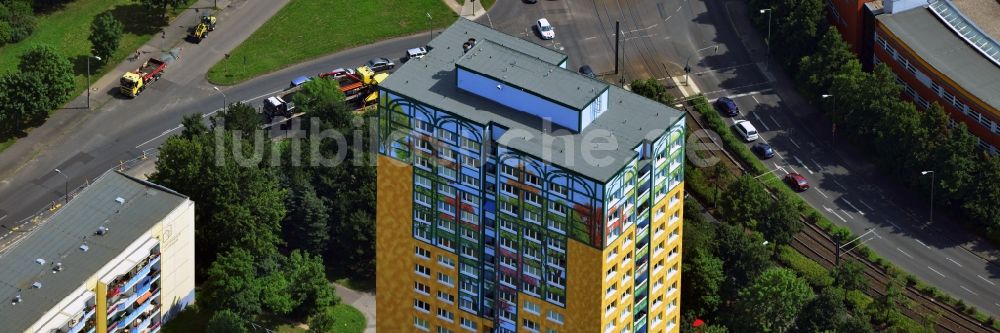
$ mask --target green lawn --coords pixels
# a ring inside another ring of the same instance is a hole
[[[114,16],[124,23],[126,32],[121,41],[119,49],[108,63],[113,65],[120,62],[148,40],[153,33],[159,31],[159,27],[150,27],[149,22],[162,21],[157,18],[150,18],[143,7],[133,0],[78,0],[67,3],[64,8],[39,17],[35,31],[26,39],[21,42],[0,47],[0,74],[16,70],[18,56],[35,44],[50,44],[72,61],[76,75],[74,96],[86,89],[87,56],[90,52],[90,43],[87,38],[93,17],[107,10],[111,10]],[[107,71],[103,68],[99,68],[98,64],[91,62],[92,79],[95,80]]]
[[[336,325],[332,331],[334,333],[362,333],[366,325],[366,320],[361,312],[352,306],[345,304],[338,304],[328,311],[332,311],[336,319]]]
[[[368,44],[391,37],[412,34],[449,25],[458,17],[440,0],[389,0],[367,1],[341,0],[293,0],[282,9],[232,52],[229,59],[220,61],[209,70],[207,77],[210,82],[221,85],[230,85],[310,59],[354,46]],[[406,50],[400,50],[395,54],[386,54],[382,56],[393,58],[401,57]],[[361,64],[339,64],[339,66],[352,67]]]

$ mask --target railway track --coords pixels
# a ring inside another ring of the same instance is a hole
[[[986,326],[971,316],[947,304],[942,303],[922,293],[913,286],[906,285],[902,292],[913,305],[900,307],[901,313],[919,323],[923,323],[929,315],[935,318],[935,329],[940,332],[956,332],[988,333],[1000,331]],[[791,246],[804,255],[830,269],[836,264],[836,244],[827,233],[817,226],[802,219],[804,227],[794,238]],[[890,277],[877,265],[854,253],[842,255],[842,260],[856,260],[863,264],[865,273],[870,285],[864,292],[872,298],[884,296]],[[699,138],[697,142],[714,146],[719,150],[699,150],[704,154],[719,158],[738,175],[745,174],[747,169],[717,142],[706,138]],[[698,113],[692,111],[685,105],[684,110],[691,120],[688,124],[688,132],[706,129],[700,120]]]

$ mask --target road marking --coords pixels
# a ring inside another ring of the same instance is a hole
[[[704,71],[689,73],[692,75],[699,75],[712,72],[724,71],[727,70],[732,69],[749,66],[753,66],[757,63],[750,62],[744,64],[717,68],[709,69]],[[746,96],[743,94],[739,94],[741,95],[736,95],[730,98]],[[754,93],[760,94],[762,92],[756,91]]]
[[[169,134],[174,131],[178,129],[180,129],[184,127],[183,125],[178,125],[178,126],[164,131],[159,135],[140,144],[135,147],[137,149],[144,145],[145,145],[162,137]]]
[[[995,286],[996,284],[993,282],[979,275],[977,275],[977,277],[990,284]]]
[[[842,217],[834,211],[834,210],[823,205],[822,207],[827,211],[830,213],[831,213],[841,220],[846,223],[848,221]]]
[[[800,146],[790,137],[788,138],[791,143],[796,146],[796,147],[801,149],[801,146]]]
[[[8,215],[6,214],[2,215],[4,216],[0,216],[0,221],[1,221],[8,217]]]
[[[831,181],[832,181],[841,188],[846,191],[847,189],[847,188],[836,180],[835,179],[831,179]]]
[[[849,201],[845,198],[842,198],[845,203],[846,203],[860,214],[863,216],[866,214],[863,212],[855,206]],[[843,187],[842,185],[841,187]]]
[[[596,38],[597,38],[597,36],[590,36],[592,37],[587,37],[582,40],[584,41],[590,40]]]
[[[753,117],[766,129],[764,130],[770,131],[769,127],[762,121],[756,113],[752,113]]]
[[[948,258],[946,257],[947,260],[950,261],[960,267],[964,267],[961,264],[951,258]]]
[[[679,6],[675,12],[675,13],[680,11],[680,10],[683,8]]]
[[[928,266],[926,267],[939,275],[943,277],[947,277],[946,276],[938,271],[932,267],[930,266]]]
[[[774,115],[769,115],[769,118],[776,124],[778,128],[780,128],[782,127],[778,121],[772,116]]]
[[[874,211],[874,208],[873,208],[865,202],[863,200],[859,199],[859,201],[860,203],[868,208],[870,209],[868,210]]]
[[[841,208],[841,212],[842,212],[847,215],[847,216],[853,220],[855,219],[850,213],[842,209]]]
[[[823,192],[817,188],[815,190],[824,197],[828,199],[830,198]],[[808,171],[808,168],[807,169]]]
[[[814,174],[814,172],[801,160],[796,156],[793,156],[794,159],[807,170],[809,174]],[[825,195],[824,196],[825,198]]]
[[[900,252],[905,255],[911,259],[913,259],[913,257],[909,254],[906,252],[902,250],[897,247],[896,249]]]
[[[964,286],[960,286],[961,288],[970,293],[974,295],[978,296],[978,294],[969,289]]]
[[[902,229],[902,228],[893,222],[891,221],[887,221],[896,228],[898,229]]]
[[[726,15],[730,22],[731,26],[738,37],[739,36],[742,35],[741,34],[739,30],[733,20],[732,15],[730,15],[730,7],[729,9],[730,2],[725,2]]]
[[[664,18],[664,22],[665,22],[672,18],[672,14],[671,16],[668,16],[665,20]]]
[[[810,157],[810,161],[812,161],[816,166],[819,171],[820,172],[821,172],[823,168],[822,167],[818,162],[811,158]]]
[[[761,91],[750,91],[752,92],[743,93],[730,96],[728,98],[733,99],[743,97],[750,96],[754,98],[755,103],[759,104],[759,103],[753,95],[759,94],[763,94],[762,93]],[[714,98],[713,103],[715,99]]]
[[[918,238],[916,241],[923,246],[929,249],[930,249],[930,247],[920,240]]]

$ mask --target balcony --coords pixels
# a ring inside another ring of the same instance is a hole
[[[131,274],[126,274],[115,279],[108,287],[108,297],[110,298],[129,290],[145,277],[149,275],[151,271],[155,273],[160,269],[157,268],[160,258],[159,253],[148,256],[141,265],[139,270]]]
[[[146,302],[137,307],[128,315],[122,319],[114,322],[114,323],[108,326],[108,331],[115,331],[115,329],[127,327],[140,317],[144,319],[152,315],[146,312],[153,309],[158,304],[156,300],[160,294],[158,293],[148,298]]]

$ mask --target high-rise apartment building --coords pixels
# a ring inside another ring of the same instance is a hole
[[[565,69],[568,56],[461,18],[429,43],[427,56],[410,60],[380,85],[377,227],[377,329],[381,332],[679,332],[679,308],[683,193],[684,115],[678,111],[606,83]]]
[[[12,247],[0,254],[0,332],[81,333],[130,332],[159,333],[162,324],[194,300],[194,203],[186,197],[168,189],[109,170],[46,221],[42,223]]]

